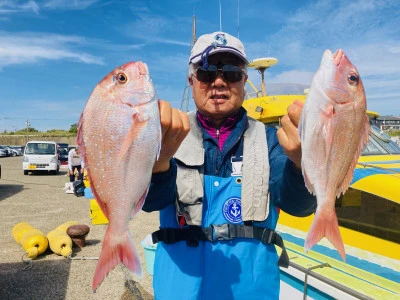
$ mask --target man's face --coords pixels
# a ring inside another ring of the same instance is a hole
[[[219,71],[217,77],[212,83],[201,82],[196,76],[196,71],[194,75],[188,78],[189,82],[192,88],[192,94],[197,108],[199,112],[207,117],[217,125],[219,124],[228,117],[238,112],[244,100],[244,96],[245,92],[244,87],[247,79],[247,75],[244,75],[240,81],[233,83],[226,81]],[[208,57],[208,61],[210,65],[232,65],[244,68],[244,62],[234,55],[229,53],[217,53]]]

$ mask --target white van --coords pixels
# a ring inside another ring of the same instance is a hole
[[[27,143],[24,151],[23,166],[24,175],[28,175],[28,171],[46,171],[56,175],[59,171],[60,163],[57,150],[57,146],[56,142],[48,141],[31,141]]]

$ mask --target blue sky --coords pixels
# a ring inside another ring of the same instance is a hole
[[[148,64],[159,98],[170,101],[173,107],[180,107],[186,79],[187,61],[190,52],[192,17],[196,14],[197,24],[197,36],[220,30],[219,0],[169,0],[118,0],[0,0],[0,132],[25,128],[26,119],[37,130],[68,129],[77,122],[87,100],[96,84],[114,68],[129,61],[143,61]],[[359,71],[363,80],[367,96],[367,108],[383,115],[400,115],[400,2],[388,0],[329,1],[325,0],[294,1],[290,0],[221,0],[221,18],[222,30],[239,37],[243,42],[250,60],[261,57],[276,57],[280,62],[266,71],[267,93],[296,93],[309,85],[318,67],[324,50],[342,48]],[[256,71],[250,71],[250,79],[258,85],[260,79]]]

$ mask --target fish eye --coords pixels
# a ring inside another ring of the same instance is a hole
[[[354,86],[358,84],[359,82],[359,76],[356,74],[349,74],[348,77],[348,82],[350,85],[354,85]]]
[[[125,84],[127,81],[127,76],[123,73],[118,73],[116,76],[116,80],[120,83]]]

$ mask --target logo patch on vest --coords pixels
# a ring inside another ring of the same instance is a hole
[[[241,200],[242,199],[234,197],[226,200],[223,206],[223,214],[226,220],[234,224],[239,223],[242,221]]]

